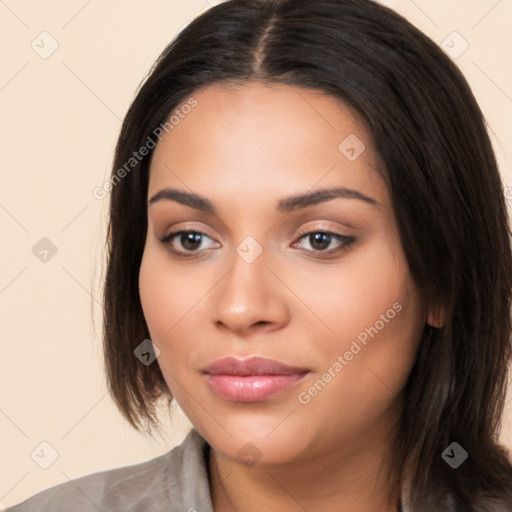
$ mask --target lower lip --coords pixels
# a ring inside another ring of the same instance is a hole
[[[206,375],[207,381],[214,392],[226,399],[238,402],[255,402],[262,401],[297,384],[304,379],[306,374],[300,374],[272,375],[252,375],[248,376],[232,375]]]

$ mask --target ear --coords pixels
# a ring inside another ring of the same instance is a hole
[[[433,327],[438,328],[443,328],[445,321],[445,313],[444,308],[438,307],[437,306],[430,309],[427,316],[427,324]]]

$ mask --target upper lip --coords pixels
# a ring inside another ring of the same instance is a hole
[[[253,357],[243,360],[232,357],[224,357],[214,361],[202,369],[203,372],[212,375],[287,375],[301,373],[306,373],[309,371],[304,368],[294,367],[272,359],[257,357]]]

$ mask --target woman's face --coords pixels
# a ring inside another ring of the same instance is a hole
[[[381,448],[400,412],[402,391],[414,361],[418,343],[427,315],[406,265],[388,193],[377,171],[381,164],[365,126],[354,112],[337,100],[321,93],[282,85],[269,86],[255,83],[238,87],[211,86],[195,93],[187,108],[183,108],[155,149],[151,164],[148,198],[148,230],[139,281],[142,305],[152,340],[160,351],[158,361],[170,390],[188,418],[218,453],[235,460],[268,463],[295,461],[330,454],[349,456]],[[199,232],[178,235],[163,243],[164,236],[176,231]],[[274,360],[249,364],[240,362],[255,357]],[[235,358],[224,364],[220,359]]]

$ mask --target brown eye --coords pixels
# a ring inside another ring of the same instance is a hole
[[[170,252],[179,255],[187,256],[191,255],[192,256],[204,251],[204,247],[200,252],[201,245],[205,239],[212,239],[205,234],[197,231],[191,231],[182,230],[169,233],[158,241],[167,246]]]
[[[299,240],[306,240],[311,248],[304,249],[310,252],[316,252],[326,254],[330,254],[343,251],[349,247],[354,242],[354,238],[336,233],[325,231],[312,231],[301,234]],[[333,242],[338,241],[338,246],[333,248],[329,248]]]
[[[182,233],[177,236],[177,238],[182,247],[189,251],[192,251],[196,249],[200,246],[202,239],[201,240],[202,235],[198,233],[192,232],[188,232],[186,233]]]

